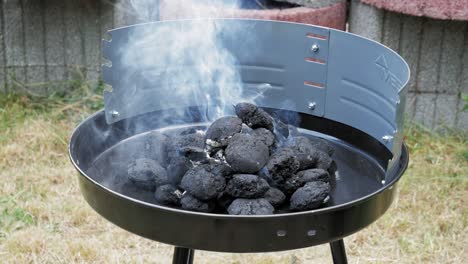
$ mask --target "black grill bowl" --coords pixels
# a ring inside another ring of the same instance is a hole
[[[117,156],[115,149],[138,145],[146,132],[161,129],[157,124],[157,112],[149,113],[108,125],[102,110],[90,117],[77,127],[71,139],[70,150],[71,161],[80,173],[79,180],[81,190],[86,200],[97,212],[110,221],[124,229],[144,237],[161,242],[187,248],[224,252],[267,252],[303,248],[337,240],[364,228],[384,214],[391,204],[395,194],[396,186],[408,163],[408,156],[405,146],[394,174],[385,176],[383,165],[391,153],[380,143],[364,133],[349,126],[333,121],[304,114],[300,114],[302,133],[325,136],[335,147],[334,158],[338,165],[338,178],[336,188],[332,193],[329,207],[310,211],[264,216],[238,216],[198,213],[160,206],[151,203],[152,195],[143,192],[133,198],[105,187],[106,178],[119,177],[126,172],[125,157],[131,157],[132,153],[128,152],[122,157]],[[136,126],[143,123],[146,127]],[[382,183],[386,176],[387,182]]]

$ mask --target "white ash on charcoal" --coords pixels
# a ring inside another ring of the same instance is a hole
[[[190,194],[198,199],[205,201],[215,198],[223,191],[226,185],[225,178],[219,175],[212,174],[205,166],[199,166],[188,170],[182,179],[180,186],[182,188]]]
[[[244,173],[256,173],[265,165],[268,160],[269,156],[269,149],[267,145],[253,136],[248,134],[236,134],[231,138],[230,142],[225,151],[226,160],[230,165],[235,172]]]
[[[310,210],[318,208],[324,204],[326,198],[329,196],[330,188],[329,184],[321,181],[316,181],[314,182],[308,182],[302,187],[296,190],[291,197],[290,202],[290,209],[293,211],[301,211]]]
[[[168,151],[168,155],[171,159],[178,156],[182,156],[186,157],[195,162],[206,162],[209,158],[208,154],[205,150],[205,137],[204,133],[200,133],[195,129],[194,133],[186,134],[182,134],[174,136],[168,139],[169,142],[167,147]]]
[[[212,123],[206,132],[206,139],[208,144],[214,147],[220,147],[227,146],[231,137],[236,134],[241,132],[242,128],[242,120],[237,117],[233,116],[223,117],[218,119]]]
[[[166,170],[156,161],[151,159],[143,158],[139,158],[130,163],[128,166],[127,174],[130,181],[136,186],[145,190],[154,191],[157,187],[162,185],[167,184],[168,180]]]
[[[238,198],[260,198],[268,191],[270,187],[267,182],[263,179],[256,175],[248,174],[235,174],[226,186],[226,193],[233,197]]]
[[[286,195],[283,192],[276,188],[272,187],[270,187],[266,193],[265,193],[263,198],[265,198],[270,204],[276,208],[280,206],[284,203],[286,199]]]
[[[251,128],[259,128],[263,127],[273,132],[274,125],[273,127],[273,119],[267,112],[253,104],[247,103],[240,103],[235,106],[235,111],[237,115],[241,120]]]
[[[158,187],[155,192],[155,198],[158,203],[162,205],[179,205],[180,203],[180,199],[182,196],[182,192],[172,185],[167,184]]]
[[[187,193],[182,196],[182,197],[180,201],[182,209],[188,210],[190,211],[203,212],[208,213],[213,211],[215,207],[215,203],[212,201],[202,201],[191,195]]]
[[[254,199],[250,199],[238,198],[232,202],[228,208],[228,213],[231,215],[268,215],[274,213],[274,207],[266,199],[262,198]]]

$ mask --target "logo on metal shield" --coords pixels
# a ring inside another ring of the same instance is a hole
[[[390,70],[388,66],[387,60],[383,54],[382,54],[375,60],[375,64],[381,69],[383,73],[384,81],[391,85],[392,87],[398,91],[402,88],[403,84],[401,80],[393,73]]]

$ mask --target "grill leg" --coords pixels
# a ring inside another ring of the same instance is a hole
[[[195,251],[192,249],[187,248],[175,247],[173,257],[173,264],[193,264],[193,260]]]
[[[343,239],[341,239],[330,243],[330,245],[333,261],[334,264],[348,264],[347,259],[344,242],[343,243]]]

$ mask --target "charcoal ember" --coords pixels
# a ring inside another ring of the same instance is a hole
[[[180,154],[194,162],[201,164],[209,162],[209,154],[203,149],[202,149],[195,147],[183,147],[185,148],[181,148],[179,152]]]
[[[263,179],[256,175],[248,174],[235,174],[226,186],[226,193],[234,197],[239,198],[259,198],[263,196],[267,192],[270,187],[267,182],[267,181]]]
[[[287,142],[287,146],[291,148],[297,152],[301,154],[307,154],[309,155],[316,152],[317,150],[316,148],[307,137],[303,136],[296,136]]]
[[[270,204],[276,208],[277,207],[281,205],[285,202],[286,197],[284,193],[278,189],[273,187],[271,187],[264,195],[264,197]]]
[[[175,187],[171,185],[167,184],[168,185],[163,185],[158,187],[155,192],[155,198],[158,203],[164,205],[178,205],[180,202],[180,197],[182,196],[182,192]]]
[[[296,173],[299,168],[299,162],[297,159],[296,154],[293,149],[287,148],[282,148],[275,152],[268,161],[265,167],[268,176],[271,180],[274,185],[279,185],[283,183],[287,179],[291,177]]]
[[[309,140],[312,146],[313,146],[317,149],[326,153],[330,156],[332,156],[334,153],[334,149],[328,141],[322,138],[316,137],[311,137]]]
[[[189,169],[193,167],[192,163],[191,162],[188,158],[181,156],[177,157],[174,157],[171,161],[170,163],[167,167],[167,173],[168,181],[169,183],[175,185],[173,186],[177,186],[179,185],[181,180],[185,174]]]
[[[205,138],[204,134],[200,133],[194,133],[190,134],[178,135],[169,139],[170,142],[167,147],[169,157],[172,158],[179,156],[185,156],[190,159],[196,161],[200,159],[204,160],[208,158],[208,154],[204,151],[205,147]]]
[[[275,136],[270,130],[263,128],[256,128],[258,129],[254,129],[251,134],[253,136],[264,143],[271,149],[271,147],[273,147],[275,143]]]
[[[153,132],[148,133],[145,139],[145,150],[149,157],[159,162],[163,165],[167,163],[168,156],[167,155],[167,147],[169,143],[169,137],[161,133],[156,131],[151,131]]]
[[[252,128],[243,123],[242,126],[241,133],[247,134],[251,134],[253,130]]]
[[[212,201],[202,201],[191,195],[186,193],[182,197],[180,201],[180,203],[183,209],[193,211],[200,212],[204,212],[208,213],[213,211],[215,207],[215,203]]]
[[[142,189],[150,191],[154,191],[157,187],[166,184],[168,180],[166,171],[158,162],[151,159],[144,158],[140,158],[133,161],[128,165],[127,170],[129,180],[136,186]]]
[[[216,202],[217,206],[221,208],[223,210],[227,210],[227,209],[229,206],[236,198],[233,197],[225,192],[222,192],[222,193],[218,195]]]
[[[326,170],[332,165],[332,160],[328,153],[318,149],[316,144],[312,143],[307,137],[301,136],[297,136],[292,139],[287,145],[291,148],[296,151],[298,159],[300,163],[300,170],[303,170],[311,168],[318,168]]]
[[[250,199],[238,198],[231,203],[227,210],[230,215],[266,215],[273,214],[274,208],[266,199],[262,198],[254,199]]]
[[[330,179],[328,172],[322,169],[310,169],[306,170],[297,172],[297,174],[290,178],[286,180],[284,184],[280,186],[281,190],[287,195],[290,195],[295,192],[298,188],[303,187],[306,183],[316,181],[320,181],[329,183]]]
[[[235,172],[246,173],[255,173],[259,171],[267,162],[269,157],[269,147],[262,142],[258,140],[254,137],[250,135],[246,134],[237,134],[232,137],[228,146],[225,152],[226,160]]]
[[[228,179],[232,177],[230,176],[234,173],[231,167],[227,163],[223,162],[214,162],[207,165],[206,166],[207,170],[214,174],[214,175],[223,177],[226,179]]]
[[[310,169],[306,170],[300,171],[297,173],[297,177],[298,175],[300,181],[305,184],[305,183],[310,182],[316,181],[320,181],[329,183],[330,181],[330,177],[329,173],[325,170],[321,169]]]
[[[313,168],[316,166],[317,157],[314,153],[310,154],[306,154],[297,152],[296,155],[297,158],[299,162],[299,170],[304,170],[308,169]]]
[[[247,103],[240,103],[235,106],[235,110],[238,117],[247,125],[252,128],[258,128],[262,127],[267,129],[273,131],[274,126],[273,125],[273,119],[267,112],[253,104]]]
[[[317,151],[313,154],[315,154],[315,158],[316,162],[315,167],[320,169],[327,170],[332,166],[332,163],[333,161],[330,156],[326,153],[322,151]]]
[[[302,187],[296,190],[290,199],[290,209],[294,211],[301,211],[315,209],[319,207],[323,204],[325,199],[328,197],[330,190],[329,184],[321,181],[311,182],[307,183]]]
[[[182,179],[180,186],[186,191],[193,196],[203,201],[212,199],[217,197],[224,189],[226,184],[224,177],[215,175],[208,170],[206,166],[200,166],[189,169]]]
[[[207,144],[216,147],[227,146],[231,137],[237,133],[241,132],[242,128],[242,120],[237,117],[233,116],[227,116],[218,119],[212,123],[206,132],[206,136]]]

